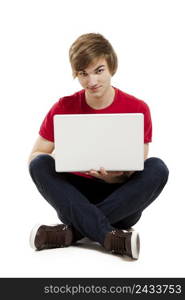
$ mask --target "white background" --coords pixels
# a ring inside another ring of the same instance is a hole
[[[82,0],[74,1],[51,0],[13,1],[0,1],[0,83],[1,175],[0,234],[1,238],[0,257],[0,277],[153,277],[185,277],[185,262],[184,221],[185,217],[184,158],[184,109],[185,93],[184,89],[185,69],[185,46],[184,42],[185,12],[183,0],[140,0],[90,1]],[[99,32],[109,39],[116,51],[119,59],[119,68],[112,81],[113,85],[147,102],[151,110],[153,123],[153,141],[150,147],[149,156],[157,156],[164,160],[170,171],[169,181],[162,193],[154,203],[143,213],[143,217],[135,227],[141,234],[141,252],[139,260],[134,262],[101,251],[95,245],[34,252],[29,246],[29,233],[34,223],[57,223],[58,219],[55,212],[42,197],[36,189],[28,174],[27,159],[37,135],[41,123],[46,113],[57,99],[81,89],[79,83],[73,79],[68,59],[68,48],[79,35],[90,32]]]

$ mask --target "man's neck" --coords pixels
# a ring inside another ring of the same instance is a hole
[[[103,95],[99,96],[94,96],[89,94],[85,92],[85,96],[87,104],[91,107],[95,109],[103,109],[111,105],[114,100],[115,92],[114,88],[111,85],[110,87]]]

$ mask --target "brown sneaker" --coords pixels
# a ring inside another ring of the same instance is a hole
[[[38,250],[49,249],[53,248],[66,247],[72,244],[73,238],[73,232],[70,226],[62,224],[58,225],[49,226],[45,225],[36,225],[32,230],[30,236],[30,245],[33,249]]]
[[[112,253],[117,254],[126,255],[134,259],[138,259],[139,255],[140,247],[140,242],[139,235],[136,231],[132,230],[133,231],[118,230],[114,230],[112,231],[107,233],[105,238],[104,245],[104,246],[107,251],[111,251]]]

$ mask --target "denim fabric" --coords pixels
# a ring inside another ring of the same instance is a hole
[[[153,202],[159,195],[163,189],[168,179],[169,172],[167,167],[161,159],[154,157],[149,158],[144,162],[144,171],[136,171],[125,183],[113,184],[107,183],[102,180],[87,178],[70,173],[57,173],[55,170],[55,161],[49,154],[40,154],[31,161],[29,167],[29,171],[32,178],[40,193],[56,211],[59,218],[63,223],[73,226],[75,233],[75,240],[79,239],[85,236],[103,245],[106,233],[116,228],[122,229],[126,229],[135,224],[140,218],[143,210]]]

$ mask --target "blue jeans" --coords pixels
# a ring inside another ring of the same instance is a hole
[[[85,236],[103,245],[106,233],[116,228],[122,229],[126,229],[134,225],[140,218],[143,210],[155,200],[161,192],[167,182],[169,173],[168,169],[164,162],[159,158],[151,157],[144,162],[144,171],[137,171],[124,183],[111,184],[99,179],[93,178],[87,178],[70,173],[57,173],[55,170],[55,161],[49,154],[40,154],[32,160],[29,166],[29,171],[32,178],[39,191],[42,195],[56,211],[60,220],[64,223],[72,226],[74,230],[75,241]]]

